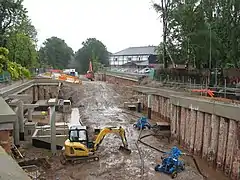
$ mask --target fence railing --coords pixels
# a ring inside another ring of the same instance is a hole
[[[237,91],[240,91],[240,89],[235,87],[227,86],[226,80],[223,86],[218,85],[216,86],[209,86],[209,84],[203,83],[202,84],[196,83],[196,81],[195,80],[190,78],[186,81],[187,80],[181,81],[183,80],[175,81],[172,79],[164,78],[160,78],[158,79],[154,78],[154,80],[155,80],[162,85],[162,86],[171,88],[172,89],[177,89],[194,93],[194,89],[202,90],[203,91],[199,94],[206,97],[208,93],[204,93],[204,90],[208,90],[207,89],[214,93],[214,97],[222,97],[230,99],[237,99],[236,94]],[[148,76],[148,74],[143,74],[124,72],[118,71],[114,71],[107,69],[104,71],[108,74],[117,75],[131,78],[138,79],[144,76]]]

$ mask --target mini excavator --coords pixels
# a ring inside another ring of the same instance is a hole
[[[100,159],[99,158],[95,153],[98,149],[99,146],[107,134],[111,133],[119,135],[122,141],[123,145],[124,146],[120,146],[119,150],[126,154],[131,154],[131,150],[129,148],[128,150],[128,145],[127,140],[125,135],[125,131],[122,127],[116,128],[118,127],[106,127],[102,129],[95,129],[94,132],[94,141],[89,141],[88,132],[88,130],[86,126],[76,125],[72,125],[69,130],[69,137],[65,142],[63,150],[63,155],[61,159],[61,164],[65,164],[69,162],[73,164],[81,163],[82,162],[97,161]]]

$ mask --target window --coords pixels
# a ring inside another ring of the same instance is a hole
[[[130,61],[131,61],[131,57],[128,57],[127,60]]]
[[[69,139],[70,139],[71,142],[75,142],[86,141],[87,138],[86,131],[82,130],[78,131],[80,130],[71,130]]]

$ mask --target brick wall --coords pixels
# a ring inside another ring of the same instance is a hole
[[[0,133],[0,145],[4,148],[7,153],[10,153],[11,151],[12,139],[13,141],[12,134],[12,130],[1,130]]]

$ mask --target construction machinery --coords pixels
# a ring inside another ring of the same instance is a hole
[[[122,141],[123,145],[124,146],[120,146],[119,150],[129,155],[131,152],[130,148],[129,150],[127,140],[125,135],[125,131],[122,127],[116,128],[118,127],[106,127],[102,129],[94,129],[94,136],[93,141],[91,141],[88,135],[88,129],[86,126],[76,125],[72,125],[69,130],[69,137],[65,142],[63,150],[63,157],[61,161],[62,164],[66,164],[68,162],[75,164],[88,161],[97,161],[100,159],[99,158],[95,153],[98,149],[99,146],[107,134],[111,133],[119,135]]]
[[[138,123],[133,124],[133,127],[138,129],[138,130],[142,129],[146,129],[146,128],[150,129],[151,128],[151,124],[149,123],[147,118],[146,117],[142,117],[138,119],[137,122]]]
[[[94,75],[91,59],[89,63],[89,68],[86,74],[85,75],[86,78],[92,81],[94,81]]]
[[[185,169],[185,165],[183,161],[179,160],[179,157],[182,155],[186,155],[180,151],[178,148],[174,146],[171,150],[171,151],[164,154],[165,157],[161,157],[162,161],[162,164],[158,164],[155,168],[155,171],[162,172],[167,173],[165,174],[170,174],[172,178],[176,178],[178,173],[184,170]]]
[[[59,110],[58,108],[59,112],[66,113],[70,113],[72,109],[72,103],[70,99],[67,100],[63,99],[59,99]]]

